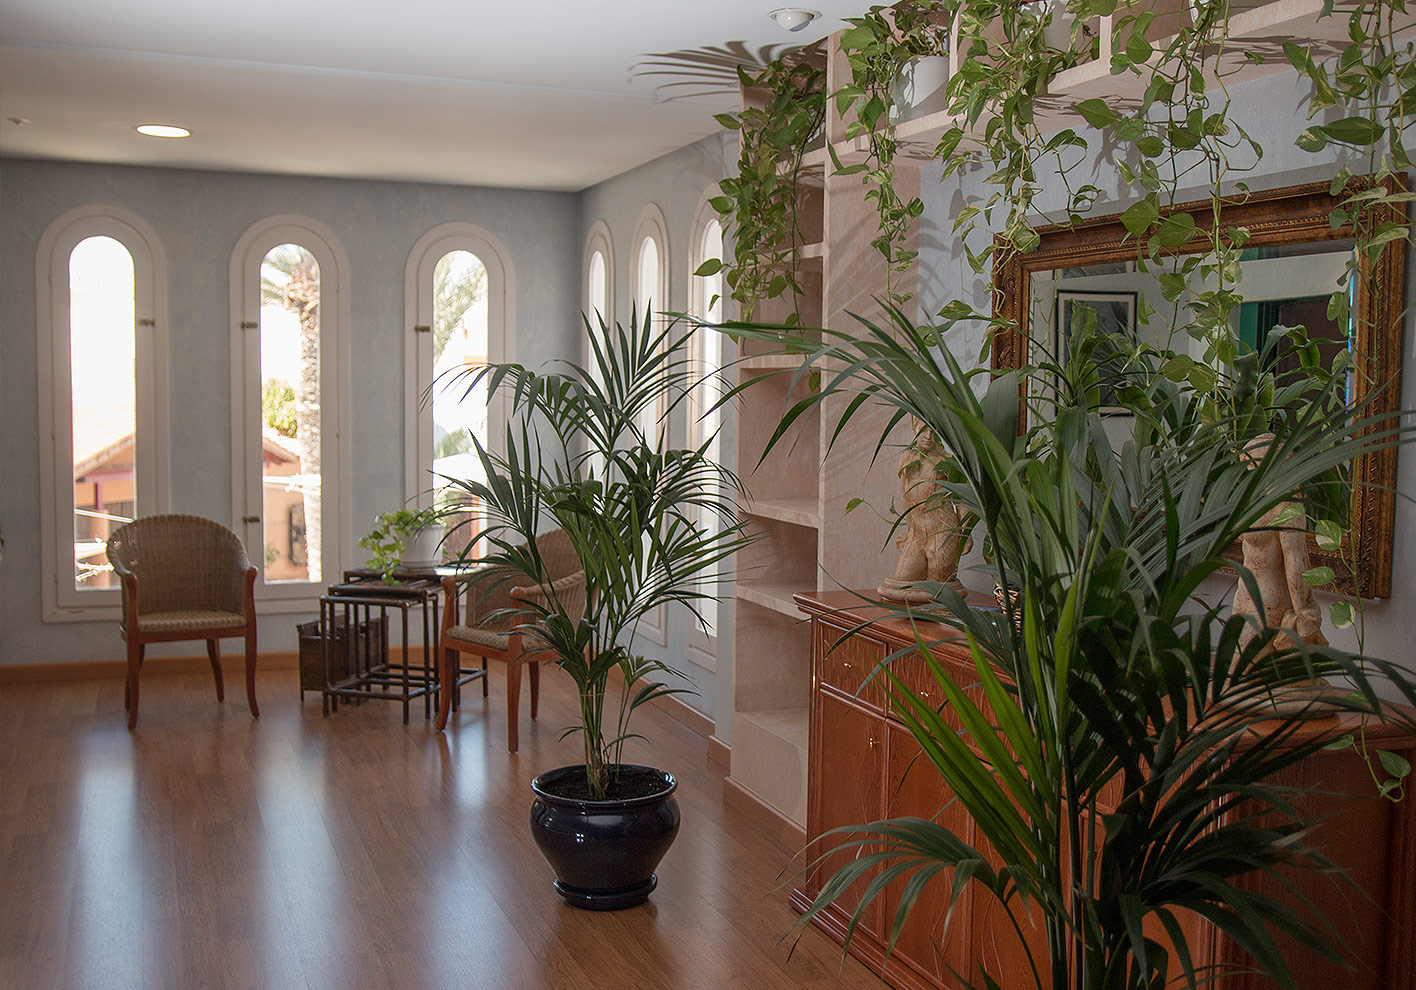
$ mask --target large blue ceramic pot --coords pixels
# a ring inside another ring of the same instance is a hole
[[[642,903],[657,886],[656,868],[677,834],[681,815],[673,794],[677,786],[676,778],[661,770],[633,765],[620,765],[621,774],[634,776],[648,793],[623,799],[589,800],[574,794],[584,786],[585,768],[576,764],[536,776],[531,785],[535,798],[529,815],[533,837],[555,873],[554,887],[570,905],[589,910],[618,910]]]

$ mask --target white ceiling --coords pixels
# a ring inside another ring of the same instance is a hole
[[[716,131],[712,113],[737,106],[731,93],[665,100],[655,86],[667,80],[630,71],[648,55],[695,50],[741,40],[751,48],[809,42],[843,26],[837,18],[862,12],[869,0],[808,0],[826,15],[801,32],[787,33],[766,16],[782,0],[621,0],[602,4],[557,0],[532,3],[430,0],[69,0],[6,0],[0,10],[0,154],[85,161],[578,190]],[[132,130],[140,122],[187,126],[194,136],[180,140],[148,139]]]

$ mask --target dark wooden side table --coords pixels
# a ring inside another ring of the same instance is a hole
[[[340,698],[358,701],[373,699],[396,701],[402,703],[404,724],[409,722],[410,701],[422,697],[425,719],[431,717],[441,687],[436,656],[441,596],[440,572],[410,577],[388,585],[377,572],[362,570],[345,571],[342,582],[331,586],[321,600],[320,629],[324,653],[326,681],[323,693],[323,714],[337,710]],[[482,669],[457,667],[454,676],[455,683],[447,686],[456,695],[461,685],[485,675]],[[370,630],[382,630],[382,644],[360,642],[360,636],[371,636]],[[346,652],[341,658],[335,655],[341,646]],[[421,625],[421,651],[416,642]],[[347,632],[343,637],[335,634],[340,628]]]

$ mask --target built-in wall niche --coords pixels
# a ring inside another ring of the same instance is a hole
[[[1351,323],[1343,326],[1326,317],[1327,302],[1352,255],[1354,232],[1350,222],[1334,227],[1329,220],[1338,202],[1325,182],[1253,194],[1242,202],[1223,205],[1221,227],[1247,229],[1237,290],[1245,301],[1232,315],[1237,335],[1254,347],[1275,327],[1302,321],[1311,336],[1327,331],[1326,358],[1349,346],[1354,362],[1347,395],[1354,404],[1365,403],[1364,415],[1393,416],[1400,398],[1406,241],[1393,241],[1350,289]],[[1014,322],[1015,330],[995,337],[992,362],[995,369],[1010,368],[1065,351],[1065,332],[1073,315],[1086,311],[1113,329],[1129,320],[1137,338],[1203,357],[1203,345],[1172,339],[1168,327],[1190,322],[1183,308],[1200,292],[1212,287],[1196,275],[1174,303],[1164,300],[1154,276],[1137,270],[1135,242],[1116,213],[1069,226],[1041,227],[1039,247],[1028,255],[1009,255],[994,269],[996,316]],[[1392,448],[1363,455],[1353,462],[1352,521],[1342,547],[1329,550],[1309,540],[1312,563],[1331,567],[1337,576],[1336,590],[1377,598],[1390,595],[1396,451]],[[1210,230],[1212,203],[1206,200],[1174,207],[1195,217],[1202,231]],[[1369,209],[1371,224],[1398,217],[1384,215],[1392,206]],[[1206,237],[1197,237],[1175,253],[1204,250]],[[1405,190],[1404,176],[1387,181]],[[1356,179],[1356,189],[1370,187],[1370,180]]]

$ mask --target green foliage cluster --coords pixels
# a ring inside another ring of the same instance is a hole
[[[825,71],[800,50],[775,59],[755,75],[739,68],[739,77],[744,88],[766,94],[762,106],[747,106],[737,115],[717,114],[717,120],[740,135],[739,175],[721,181],[721,194],[710,201],[732,237],[733,258],[706,260],[694,274],[710,276],[722,270],[732,298],[738,302],[745,317],[751,319],[759,302],[780,297],[790,289],[793,306],[792,323],[799,323],[801,287],[797,277],[803,240],[796,209],[803,157],[809,144],[822,135],[826,110]]]
[[[437,524],[444,516],[437,508],[421,509],[405,508],[378,514],[369,530],[357,543],[360,547],[371,552],[366,565],[368,569],[380,572],[386,582],[391,582],[391,574],[394,568],[399,566],[412,538],[425,528]]]
[[[570,731],[581,735],[591,796],[603,798],[618,768],[632,713],[643,704],[684,689],[668,687],[660,678],[683,675],[659,660],[633,654],[628,646],[639,624],[656,608],[683,605],[701,619],[696,606],[709,598],[729,557],[750,539],[733,517],[733,498],[741,487],[732,472],[710,457],[711,437],[697,448],[662,447],[655,433],[660,423],[686,402],[697,381],[688,355],[690,333],[676,322],[660,329],[647,311],[641,321],[587,333],[593,350],[591,369],[568,364],[563,372],[541,373],[511,363],[466,372],[468,393],[482,385],[510,396],[512,416],[502,453],[476,446],[487,481],[458,480],[450,487],[460,496],[482,506],[489,522],[477,537],[483,563],[509,569],[526,585],[545,589],[545,600],[528,601],[511,616],[525,634],[544,641],[577,685],[582,721]],[[556,588],[536,546],[536,535],[554,529],[563,530],[576,552],[586,580],[573,599]],[[618,705],[609,704],[608,679],[618,669],[624,684]]]
[[[772,442],[822,402],[841,410],[833,433],[873,402],[924,422],[957,458],[963,475],[940,488],[981,518],[999,586],[1018,589],[1003,615],[977,609],[940,587],[941,619],[967,634],[985,705],[939,663],[930,664],[957,725],[894,678],[887,664],[877,671],[903,720],[980,832],[976,847],[937,823],[906,818],[845,830],[852,861],[827,881],[811,911],[864,886],[850,931],[888,884],[904,891],[890,931],[892,944],[925,882],[948,882],[952,898],[979,883],[1016,919],[1040,906],[1047,931],[1046,957],[1030,958],[1038,986],[1117,990],[1198,985],[1222,974],[1197,970],[1177,918],[1183,909],[1210,919],[1285,987],[1294,984],[1276,932],[1338,959],[1329,929],[1252,890],[1245,875],[1290,866],[1331,867],[1302,837],[1308,824],[1272,776],[1332,739],[1293,744],[1299,723],[1288,717],[1253,734],[1267,693],[1327,672],[1357,686],[1331,703],[1371,721],[1385,718],[1372,682],[1382,679],[1416,703],[1416,684],[1389,664],[1362,656],[1358,604],[1358,651],[1291,646],[1194,596],[1203,579],[1230,565],[1223,552],[1263,516],[1301,492],[1320,545],[1341,543],[1354,455],[1410,440],[1409,430],[1348,405],[1345,381],[1372,357],[1355,353],[1327,366],[1301,326],[1264,345],[1298,355],[1298,371],[1285,378],[1231,331],[1250,231],[1222,222],[1224,206],[1243,201],[1263,150],[1233,117],[1232,78],[1263,55],[1229,43],[1227,0],[1200,3],[1173,36],[1156,41],[1154,8],[1137,0],[1068,0],[1066,12],[1077,21],[1111,15],[1111,75],[1138,82],[1139,99],[1122,105],[1092,98],[1071,106],[1073,125],[1058,127],[1050,82],[1083,54],[1047,47],[1043,17],[1016,0],[912,0],[856,20],[842,42],[856,77],[835,97],[856,115],[851,136],[868,135],[867,182],[888,184],[897,147],[882,88],[915,51],[910,24],[951,23],[961,57],[947,92],[952,119],[933,152],[946,178],[967,175],[980,192],[954,213],[953,231],[980,276],[1038,248],[1040,226],[1081,223],[1103,194],[1091,180],[1099,160],[1113,165],[1133,195],[1122,220],[1134,240],[1136,269],[1156,276],[1162,293],[1139,319],[1163,334],[1158,347],[1078,333],[1069,358],[1045,354],[985,385],[942,345],[951,327],[974,322],[995,336],[1017,327],[959,297],[942,307],[938,326],[916,327],[887,299],[888,324],[794,334],[789,327],[737,324],[727,331],[801,348],[825,340],[803,371],[823,383],[788,411]],[[1332,180],[1334,229],[1352,223],[1358,246],[1327,310],[1336,321],[1349,319],[1349,299],[1378,291],[1371,276],[1386,246],[1409,238],[1406,140],[1416,82],[1412,45],[1395,35],[1403,0],[1360,0],[1323,16],[1345,18],[1349,42],[1336,58],[1318,62],[1301,42],[1284,46],[1291,65],[1311,83],[1313,123],[1296,142],[1307,152],[1338,146],[1349,156]],[[1125,367],[1118,397],[1137,422],[1129,444],[1114,446],[1101,420],[1097,357]],[[895,273],[911,206],[880,192],[881,250]],[[1411,767],[1392,753],[1367,760],[1382,794],[1400,794]],[[1278,438],[1257,467],[1241,454],[1245,440],[1269,430]],[[1200,210],[1178,209],[1182,189],[1211,190]],[[1353,625],[1354,602],[1335,603],[1334,624]],[[1158,924],[1171,940],[1168,948],[1146,935],[1144,923]],[[1315,567],[1308,583],[1331,582],[1331,570]],[[987,973],[971,973],[972,985],[996,987]],[[1027,402],[1027,427],[1020,432],[1019,394]],[[1256,600],[1256,581],[1239,569]]]
[[[279,379],[265,379],[262,383],[262,420],[264,424],[284,436],[292,438],[298,437],[298,422],[296,414],[294,389],[289,382]]]

